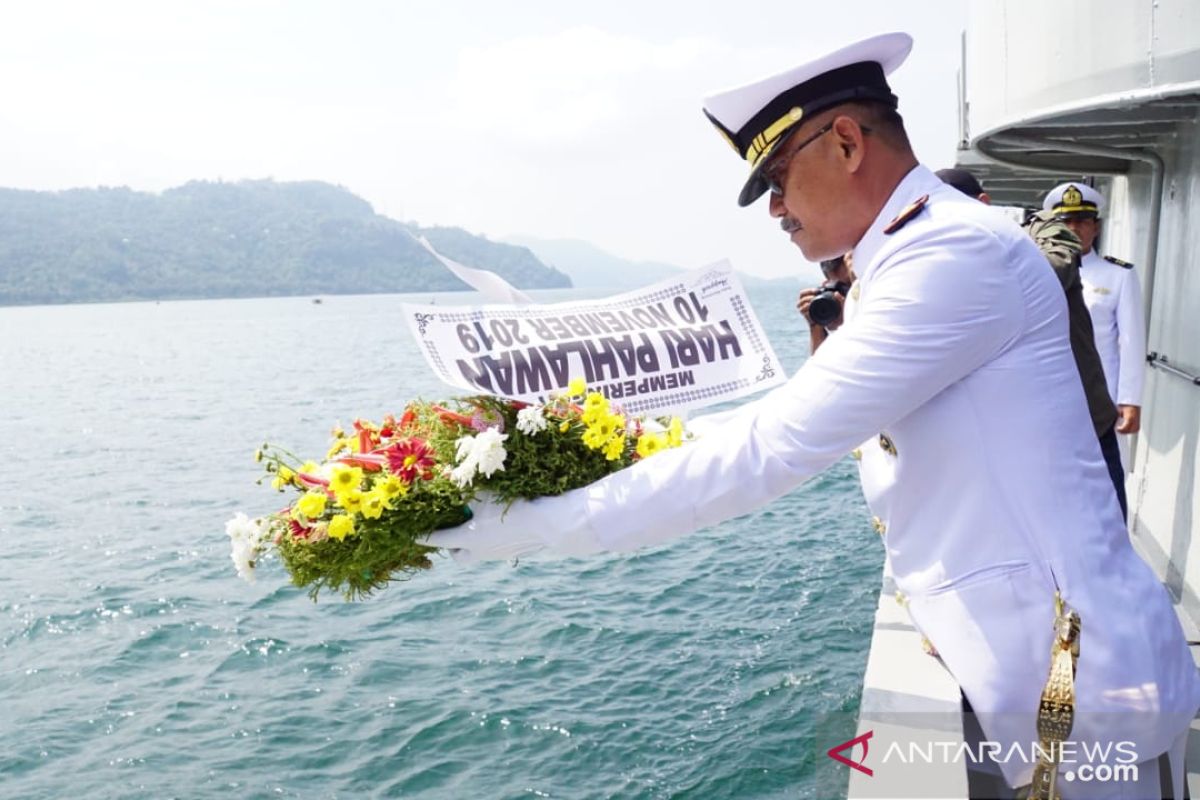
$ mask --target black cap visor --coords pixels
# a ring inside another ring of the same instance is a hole
[[[775,155],[794,135],[800,126],[798,122],[782,134],[769,146],[750,173],[738,197],[738,206],[743,207],[751,205],[770,189],[764,175],[765,169]]]

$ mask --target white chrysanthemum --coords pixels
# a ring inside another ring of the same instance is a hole
[[[498,428],[492,427],[474,436],[462,436],[456,442],[456,457],[459,463],[450,473],[451,480],[460,487],[464,487],[472,483],[477,473],[481,473],[486,476],[491,476],[495,471],[504,469],[503,462],[508,454],[502,444],[507,438],[507,434],[501,433]]]
[[[516,426],[518,430],[526,435],[531,436],[547,429],[548,423],[544,415],[542,406],[529,406],[518,411]]]
[[[475,441],[475,436],[463,436],[456,440],[456,459],[460,463],[448,472],[449,479],[461,489],[471,485],[478,470],[478,460],[474,453]]]
[[[501,433],[498,429],[493,427],[479,434],[475,438],[474,448],[472,454],[476,461],[478,471],[489,478],[495,471],[504,469],[504,461],[508,453],[502,444],[507,438],[507,434]]]
[[[448,476],[453,483],[460,488],[464,488],[468,486],[473,482],[477,469],[477,463],[472,460],[468,460],[449,471]]]
[[[231,541],[231,558],[240,577],[252,584],[255,580],[255,562],[261,550],[261,546],[268,527],[260,520],[251,520],[243,513],[239,512],[226,523],[226,532]]]
[[[456,451],[456,460],[462,463],[471,460],[474,449],[475,436],[471,435],[467,435],[459,438],[455,441]]]

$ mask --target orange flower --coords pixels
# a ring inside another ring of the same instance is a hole
[[[450,410],[440,406],[433,406],[433,410],[446,422],[455,423],[464,427],[471,427],[472,421],[470,417],[464,415]]]
[[[375,472],[381,470],[386,462],[385,457],[379,454],[366,452],[337,458],[335,463],[341,463],[346,465],[359,467],[368,472]]]

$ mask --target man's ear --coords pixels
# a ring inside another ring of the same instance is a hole
[[[991,199],[987,192],[983,192],[978,195],[977,199],[981,202],[987,205],[991,205]]]
[[[851,171],[856,171],[864,158],[863,135],[860,124],[851,117],[843,115],[835,119],[831,133],[835,138],[838,152]]]

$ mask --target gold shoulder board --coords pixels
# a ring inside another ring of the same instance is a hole
[[[892,234],[899,230],[919,213],[924,207],[928,200],[927,194],[918,198],[907,206],[884,228],[883,232],[888,235]]]

